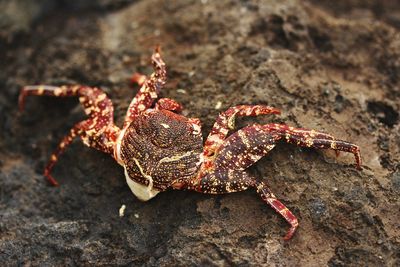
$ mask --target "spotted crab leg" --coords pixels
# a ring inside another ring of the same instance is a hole
[[[233,130],[235,126],[235,120],[237,116],[254,116],[270,114],[280,114],[279,110],[272,107],[267,106],[263,105],[241,105],[232,107],[227,110],[219,115],[215,122],[211,131],[205,143],[204,148],[204,154],[206,165],[209,162],[213,161],[213,157],[219,148],[224,142],[228,134],[229,130]]]
[[[27,86],[22,89],[19,98],[19,107],[23,111],[26,96],[31,95],[43,96],[41,95],[60,97],[66,97],[79,96],[79,100],[83,106],[85,112],[89,118],[77,124],[71,129],[69,134],[62,139],[57,149],[52,155],[45,169],[44,174],[52,185],[58,185],[57,181],[51,176],[51,172],[60,155],[72,141],[74,137],[79,136],[85,145],[95,148],[106,153],[112,154],[114,149],[114,144],[121,129],[114,125],[113,118],[113,106],[111,101],[103,91],[97,88],[93,88],[79,85],[73,86],[63,86],[59,87],[55,86],[39,85],[37,86]]]
[[[256,186],[257,191],[263,200],[267,203],[286,220],[291,226],[284,238],[284,240],[290,240],[295,232],[299,225],[298,220],[293,214],[283,203],[278,200],[266,184],[265,182],[258,182]]]
[[[168,98],[160,98],[156,103],[155,105],[155,109],[162,109],[172,111],[178,113],[180,113],[181,112],[183,108],[181,104],[172,99]]]
[[[177,113],[181,112],[183,108],[181,104],[172,99],[168,98],[161,98],[156,102],[155,107],[155,109],[162,109],[172,111]],[[138,73],[134,73],[130,79],[131,83],[140,85],[141,87],[145,83],[147,78],[146,75],[145,75]]]
[[[210,171],[201,178],[200,182],[195,185],[191,185],[188,189],[203,193],[214,194],[222,194],[243,191],[251,187],[255,187],[262,200],[267,203],[285,219],[291,226],[284,238],[286,240],[291,239],[298,226],[298,220],[284,204],[278,200],[266,184],[267,183],[258,181],[247,173],[242,171],[223,169],[215,169],[214,171]]]
[[[343,151],[353,153],[358,167],[361,168],[361,160],[359,147],[351,143],[336,139],[330,135],[312,130],[294,128],[286,125],[274,124],[269,124],[265,125],[254,125],[243,128],[227,137],[218,148],[216,155],[207,162],[204,163],[198,176],[190,181],[186,186],[189,189],[204,193],[217,194],[221,194],[235,192],[245,190],[251,187],[255,187],[263,200],[280,213],[291,226],[285,237],[286,240],[290,239],[298,226],[298,222],[295,216],[278,200],[267,186],[265,182],[260,182],[246,174],[244,171],[256,162],[274,148],[276,142],[282,139],[290,143],[300,146],[321,149],[332,149],[336,151]]]
[[[356,168],[361,169],[362,162],[360,152],[360,148],[356,145],[346,141],[337,139],[330,135],[312,130],[291,127],[283,124],[268,124],[262,126],[263,131],[269,133],[277,134],[288,143],[294,144],[298,146],[319,149],[333,149],[337,155],[339,151],[348,152],[353,154],[356,162]]]
[[[267,124],[265,125],[254,125],[245,127],[230,135],[219,148],[218,152],[214,160],[205,165],[204,169],[222,168],[226,169],[245,170],[274,148],[276,142],[282,139],[289,143],[299,146],[320,149],[331,149],[335,151],[340,151],[349,152],[354,155],[357,167],[361,169],[361,161],[360,150],[358,146],[345,141],[336,139],[330,135],[312,130],[294,128],[286,125],[276,124]]]
[[[142,83],[140,90],[132,100],[129,106],[125,119],[124,124],[124,128],[128,125],[133,121],[136,115],[151,107],[155,99],[157,99],[159,91],[164,85],[166,81],[166,68],[165,64],[160,55],[160,50],[158,46],[152,56],[152,62],[154,70],[150,77],[146,78],[146,76],[138,74],[138,76],[134,79],[139,85]]]
[[[47,164],[44,171],[44,175],[53,186],[58,186],[59,184],[56,180],[51,174],[51,172],[61,154],[65,151],[66,147],[72,143],[73,139],[77,136],[82,134],[83,130],[81,126],[82,122],[76,125],[70,130],[69,134],[64,137],[59,144],[57,148],[52,154],[50,157],[50,159]]]

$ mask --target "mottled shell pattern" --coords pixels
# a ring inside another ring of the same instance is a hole
[[[202,162],[201,157],[203,149],[203,142],[201,132],[197,130],[197,125],[192,124],[188,118],[182,116],[166,110],[156,110],[154,109],[140,114],[127,128],[121,143],[121,157],[129,177],[137,183],[152,187],[160,191],[165,191],[175,180],[189,180],[197,175]]]

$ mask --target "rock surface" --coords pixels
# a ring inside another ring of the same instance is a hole
[[[83,1],[81,5],[53,4],[49,1],[21,1],[0,10],[0,169],[0,261],[3,266],[95,266],[108,265],[181,266],[194,265],[227,266],[233,265],[306,266],[400,266],[400,163],[400,5],[395,1],[332,1],[269,0],[179,1]],[[16,103],[21,86],[31,84],[83,84],[102,87],[114,101],[117,123],[121,122],[133,92],[126,83],[134,71],[150,73],[149,57],[156,43],[161,45],[168,68],[169,83],[160,96],[172,98],[183,104],[187,115],[201,118],[205,136],[220,111],[237,104],[270,104],[282,110],[283,115],[240,120],[238,126],[257,121],[263,123],[274,121],[300,127],[317,129],[358,144],[361,148],[364,164],[363,172],[355,170],[352,156],[343,153],[336,159],[333,152],[304,149],[282,143],[252,168],[253,172],[267,181],[278,197],[290,208],[300,221],[300,228],[292,240],[286,243],[281,238],[288,228],[287,223],[260,199],[253,190],[222,196],[211,196],[188,192],[168,191],[145,204],[134,198],[125,183],[122,169],[108,156],[75,142],[60,159],[53,174],[62,185],[58,188],[49,187],[41,174],[51,152],[69,128],[85,116],[77,100],[29,97],[24,114],[18,112]],[[124,204],[126,208],[124,217],[119,217],[119,209]]]

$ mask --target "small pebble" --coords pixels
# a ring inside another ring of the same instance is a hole
[[[186,90],[184,89],[177,89],[176,91],[179,93],[183,94],[187,94]]]
[[[217,110],[221,108],[222,104],[222,102],[220,101],[218,101],[215,106],[215,110],[216,108]]]
[[[123,204],[119,210],[119,216],[122,217],[124,216],[125,208],[126,210],[126,205]]]

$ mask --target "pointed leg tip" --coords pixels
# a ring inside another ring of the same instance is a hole
[[[54,179],[55,178],[46,172],[44,173],[46,174],[44,174],[50,184],[55,187],[59,187],[60,186],[58,182]]]
[[[48,179],[49,182],[51,186],[55,187],[59,187],[60,185],[58,182],[53,179],[53,180]]]
[[[24,110],[24,106],[23,105],[19,105],[18,110],[21,114]]]
[[[269,106],[263,106],[262,109],[266,114],[270,113],[268,114],[281,114],[281,111],[279,109]]]
[[[271,111],[269,111],[273,114],[279,114],[277,115],[281,114],[281,111],[280,110],[275,108],[271,108]]]
[[[19,112],[23,112],[24,111],[25,103],[25,94],[23,90],[24,90],[23,88],[18,98],[18,108]]]
[[[292,239],[293,236],[296,231],[297,227],[297,224],[296,226],[292,226],[288,231],[287,234],[282,238],[286,241],[290,241],[288,240]]]

